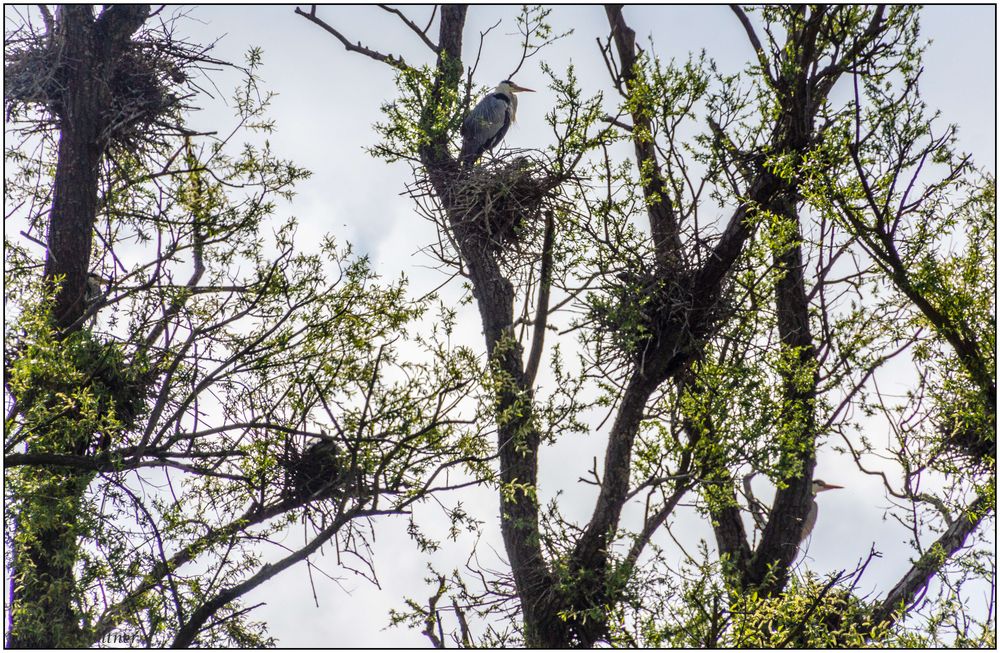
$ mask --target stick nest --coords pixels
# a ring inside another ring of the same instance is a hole
[[[187,106],[184,101],[194,96],[197,87],[191,80],[206,64],[226,65],[206,55],[211,46],[203,47],[175,40],[167,27],[141,30],[121,55],[110,64],[108,78],[96,82],[106,85],[106,100],[100,119],[103,128],[102,139],[107,143],[134,146],[166,134],[187,133],[181,126],[180,114]],[[6,44],[4,62],[4,105],[6,118],[35,124],[40,129],[59,127],[66,114],[66,91],[71,73],[64,56],[61,36],[22,30]]]
[[[612,347],[623,354],[626,360],[633,360],[651,345],[655,345],[663,337],[677,344],[678,350],[693,350],[717,322],[732,311],[724,297],[714,302],[706,302],[704,298],[693,297],[691,291],[692,281],[682,274],[679,278],[664,279],[652,270],[627,270],[618,275],[618,283],[607,289],[607,294],[591,298],[591,315],[599,326],[597,330],[608,335]]]
[[[538,223],[548,199],[561,180],[547,172],[542,161],[526,156],[517,155],[496,159],[468,170],[468,175],[456,184],[452,204],[456,225],[464,223],[483,237],[484,242],[500,250],[507,243],[518,241],[523,234],[525,225]]]
[[[342,459],[337,445],[332,440],[319,440],[307,446],[299,447],[290,442],[280,462],[285,470],[285,496],[299,500],[310,500],[336,498],[348,491],[355,476],[351,472],[349,463]]]
[[[471,168],[460,170],[450,183],[447,198],[438,197],[426,175],[421,174],[408,189],[408,194],[417,201],[421,214],[435,222],[443,233],[452,234],[491,252],[500,259],[510,262],[538,249],[544,229],[544,215],[550,211],[558,214],[567,210],[567,201],[560,197],[559,188],[570,177],[554,170],[543,152],[530,150],[505,150],[502,154],[484,159]]]

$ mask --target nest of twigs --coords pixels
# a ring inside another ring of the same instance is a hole
[[[103,130],[102,139],[105,143],[132,146],[169,134],[188,133],[181,125],[181,110],[187,108],[185,101],[193,96],[198,88],[192,80],[207,65],[226,65],[206,55],[211,46],[203,47],[176,40],[166,25],[140,30],[109,68],[107,78],[97,81],[106,87],[106,99],[99,118]],[[60,32],[49,33],[22,29],[5,46],[4,69],[4,106],[7,119],[33,123],[42,128],[59,127],[66,116],[66,95],[71,69],[66,60]]]
[[[547,198],[562,181],[547,171],[543,162],[535,158],[518,154],[482,162],[468,170],[455,186],[450,208],[456,217],[455,226],[462,225],[479,234],[487,245],[500,249],[510,243],[522,240],[526,233],[526,226],[539,224]]]
[[[542,151],[506,150],[498,155],[488,155],[470,168],[457,170],[453,179],[449,179],[447,197],[440,197],[427,177],[422,175],[408,189],[409,195],[416,200],[423,215],[438,224],[442,231],[496,254],[501,259],[512,259],[538,248],[544,229],[544,215],[550,211],[557,213],[565,210],[565,200],[560,199],[558,188],[570,178],[567,174],[555,172]]]
[[[650,270],[624,270],[617,275],[617,280],[602,297],[591,299],[591,314],[599,326],[599,330],[610,338],[613,348],[633,360],[651,345],[655,346],[667,336],[678,350],[693,350],[698,342],[711,330],[711,326],[729,313],[729,306],[723,299],[709,304],[704,299],[693,297],[691,280],[684,277],[664,279]]]
[[[342,458],[335,442],[326,439],[316,441],[307,446],[299,447],[290,442],[280,462],[285,469],[284,493],[286,497],[298,500],[319,500],[340,497],[349,487],[354,476],[350,473],[350,465]]]

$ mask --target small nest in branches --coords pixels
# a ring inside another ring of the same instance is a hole
[[[104,142],[132,147],[169,134],[190,133],[180,125],[179,110],[187,108],[183,101],[192,97],[197,87],[192,81],[192,76],[206,64],[226,65],[205,55],[212,46],[198,46],[174,39],[167,26],[140,29],[123,53],[111,63],[109,79],[95,81],[106,86],[107,100],[100,116]],[[59,126],[66,113],[66,92],[71,71],[65,59],[62,38],[57,29],[55,36],[27,30],[17,33],[6,45],[4,67],[4,104],[6,117],[35,124],[36,128],[46,129]],[[32,114],[30,109],[41,109],[41,114]]]
[[[446,232],[499,254],[522,251],[542,236],[545,212],[561,210],[565,202],[558,198],[557,188],[569,178],[554,171],[542,151],[507,150],[496,156],[486,156],[471,168],[461,170],[449,186],[448,196],[443,202],[436,195],[428,177],[421,178],[409,188],[409,194],[422,205],[424,215],[432,219]]]
[[[284,496],[296,500],[320,500],[340,497],[346,492],[351,491],[351,486],[356,477],[351,471],[349,464],[341,457],[337,445],[331,440],[319,440],[307,446],[300,448],[291,442],[288,443],[285,454],[280,461],[285,470],[284,489]]]

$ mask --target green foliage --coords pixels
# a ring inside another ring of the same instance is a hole
[[[697,551],[703,562],[701,567],[688,563],[682,564],[677,575],[662,573],[662,550],[654,548],[653,563],[637,570],[629,585],[631,610],[623,611],[615,635],[615,642],[635,647],[670,648],[718,648],[724,646],[723,639],[726,622],[726,594],[719,581],[710,576],[707,547],[702,543]],[[651,595],[664,597],[662,601],[649,601]]]
[[[60,453],[69,450],[81,454],[98,446],[98,441],[103,441],[105,446],[123,430],[133,427],[145,408],[146,390],[144,379],[147,372],[142,360],[135,360],[126,365],[124,352],[118,343],[101,343],[89,329],[81,329],[60,340],[52,329],[47,310],[48,302],[42,301],[20,315],[16,323],[19,335],[10,345],[18,354],[9,371],[8,387],[17,404],[22,438],[31,441],[34,453]]]
[[[890,282],[895,292],[886,297],[884,288],[872,287],[872,296],[881,296],[876,304],[886,315],[879,328],[901,340],[912,340],[912,356],[924,381],[909,401],[918,407],[900,434],[901,445],[920,453],[921,463],[909,462],[905,466],[929,465],[947,473],[981,472],[995,467],[995,297],[990,289],[995,283],[995,194],[993,177],[976,178],[968,158],[954,153],[955,127],[938,128],[919,91],[918,24],[914,14],[900,12],[897,42],[859,82],[858,106],[840,114],[828,132],[826,155],[815,158],[803,188],[807,201],[860,241]],[[864,356],[872,339],[859,332],[853,342],[842,341],[852,354]],[[871,411],[884,412],[885,406],[874,406]],[[905,406],[889,410],[910,411]]]
[[[591,133],[601,122],[604,116],[602,107],[603,97],[600,93],[588,98],[584,97],[573,66],[568,66],[564,78],[560,77],[544,62],[539,65],[550,80],[549,88],[557,95],[555,105],[546,114],[546,121],[552,129],[556,137],[555,143],[548,147],[553,159],[553,172],[558,175],[571,174],[584,157],[598,148],[618,140],[611,129],[606,126],[595,133]]]
[[[838,577],[824,581],[808,575],[801,579],[795,577],[780,596],[764,598],[753,593],[741,595],[731,604],[730,646],[741,648],[847,648],[892,645],[884,628],[872,628],[869,604],[853,595],[851,588],[837,585]]]
[[[41,291],[17,317],[17,334],[7,345],[17,354],[8,367],[7,388],[16,406],[5,426],[9,448],[22,441],[32,456],[100,455],[126,431],[133,428],[146,410],[146,366],[141,357],[127,365],[120,344],[100,342],[89,329],[80,329],[61,339],[52,328],[47,299]],[[5,474],[5,526],[13,541],[7,560],[14,570],[14,584],[18,595],[32,598],[11,606],[21,641],[45,641],[49,636],[67,646],[86,646],[86,635],[75,629],[63,630],[73,620],[54,619],[68,600],[73,610],[81,610],[86,587],[95,580],[94,573],[85,573],[78,583],[55,570],[72,568],[79,553],[79,542],[92,538],[97,528],[95,516],[89,512],[81,496],[96,476],[93,471],[72,471],[56,463],[49,467],[17,467]],[[52,551],[55,555],[44,558],[53,569],[35,569],[36,551]],[[78,620],[86,611],[74,613]]]
[[[974,464],[995,468],[996,425],[995,400],[963,361],[946,343],[950,330],[954,329],[968,339],[985,365],[985,374],[996,381],[995,315],[996,257],[995,181],[986,177],[981,187],[969,188],[969,196],[950,212],[945,209],[934,217],[942,222],[942,236],[932,240],[935,244],[910,267],[913,289],[935,306],[946,322],[943,328],[921,313],[913,315],[914,327],[936,330],[939,337],[918,343],[914,350],[914,356],[935,382],[928,385],[928,394],[932,404],[932,421],[944,446],[961,453]],[[939,242],[962,240],[957,252],[937,252]]]
[[[522,62],[535,55],[556,41],[572,34],[572,29],[560,34],[555,34],[551,26],[547,21],[552,9],[538,5],[522,5],[521,10],[515,19],[517,29],[522,38],[523,56]]]
[[[658,565],[651,564],[639,570],[630,582],[625,604],[634,606],[632,610],[622,611],[611,641],[619,645],[660,648],[793,648],[797,649],[846,648],[923,647],[940,640],[899,627],[873,623],[872,612],[877,603],[859,595],[857,588],[863,569],[848,575],[838,573],[822,579],[810,572],[793,577],[781,593],[764,598],[755,592],[735,592],[728,588],[721,574],[725,561],[714,561],[703,543],[698,552],[701,561],[690,560],[680,564],[676,573],[657,572]],[[660,599],[649,600],[653,593]]]
[[[371,150],[373,154],[390,162],[409,159],[418,160],[420,148],[432,142],[432,134],[427,128],[437,131],[450,128],[456,130],[462,118],[457,106],[458,96],[445,88],[445,104],[436,104],[431,102],[434,92],[433,68],[425,65],[419,68],[409,68],[397,72],[395,81],[399,93],[394,99],[383,104],[381,108],[387,122],[376,123],[375,128],[382,138],[382,142]]]

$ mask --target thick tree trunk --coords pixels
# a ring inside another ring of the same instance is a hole
[[[112,100],[109,82],[120,54],[149,13],[149,5],[123,5],[107,8],[95,21],[92,7],[85,5],[68,5],[61,8],[61,19],[55,38],[62,40],[62,54],[59,64],[66,83],[61,99],[59,120],[60,138],[51,212],[44,275],[49,282],[59,284],[53,314],[57,328],[65,330],[73,326],[84,312],[84,299],[96,211],[100,161],[110,135],[106,133]]]
[[[65,84],[58,106],[60,136],[44,273],[46,280],[56,292],[52,313],[54,327],[65,337],[78,329],[85,310],[85,294],[96,215],[100,164],[109,136],[106,132],[111,102],[109,81],[121,52],[149,14],[149,5],[107,7],[95,20],[92,6],[68,5],[60,8],[60,20],[53,38],[60,40],[61,54],[59,65]],[[13,560],[10,629],[6,645],[13,647],[48,648],[89,646],[75,603],[77,591],[74,574],[81,532],[80,507],[93,473],[56,467],[24,469],[26,487],[32,488],[20,507]],[[62,433],[41,433],[28,444],[28,453],[38,450],[50,453],[80,454],[86,452],[90,438],[66,438]]]
[[[85,293],[97,199],[99,168],[103,148],[100,141],[101,124],[95,77],[92,9],[88,6],[67,6],[62,9],[62,32],[64,40],[64,65],[67,87],[63,96],[58,157],[53,190],[53,203],[49,226],[47,255],[45,265],[45,279],[59,285],[52,316],[58,329],[67,329],[83,314]]]
[[[782,432],[785,462],[798,472],[786,479],[787,486],[778,491],[759,546],[751,562],[747,577],[749,585],[762,588],[766,592],[780,591],[786,584],[791,565],[797,556],[804,523],[813,498],[812,482],[815,465],[816,430],[815,403],[818,378],[818,364],[809,321],[799,220],[793,190],[779,202],[776,213],[795,224],[795,240],[786,250],[775,254],[775,265],[780,276],[775,289],[779,336],[785,355],[794,360],[782,373],[783,381],[782,413],[778,427]]]

